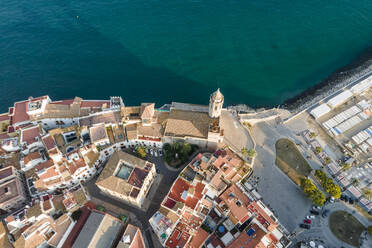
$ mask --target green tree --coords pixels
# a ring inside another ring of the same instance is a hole
[[[190,155],[191,150],[192,152],[192,147],[189,143],[185,142],[182,147],[181,150],[181,152],[182,154],[187,156]]]
[[[352,178],[351,180],[351,184],[354,186],[358,186],[360,183],[358,179],[356,178]]]
[[[309,137],[312,139],[316,137],[316,134],[314,132],[310,132]]]
[[[343,171],[347,171],[348,170],[352,167],[351,164],[347,163],[341,163],[341,165],[339,166],[341,166]]]
[[[326,157],[325,159],[325,163],[328,164],[332,162],[332,161],[330,157]]]
[[[367,228],[369,235],[372,235],[372,225],[368,226],[368,230]]]
[[[82,213],[82,210],[79,209],[75,211],[71,214],[71,218],[75,221],[77,221],[80,217]]]
[[[363,194],[367,199],[371,199],[372,197],[372,189],[367,188],[363,188],[362,190]]]
[[[322,152],[322,148],[318,146],[318,147],[315,148],[315,153],[318,154]]]
[[[248,157],[252,158],[256,156],[256,151],[253,149],[249,149],[247,155]]]
[[[323,206],[326,199],[323,193],[318,189],[316,189],[311,196],[311,198],[314,204],[318,205],[319,206]]]
[[[146,150],[143,146],[139,146],[136,151],[136,153],[139,157],[144,158],[146,157],[147,153],[146,154]]]
[[[248,154],[248,149],[245,147],[244,146],[241,150],[241,153],[245,156],[249,155]]]

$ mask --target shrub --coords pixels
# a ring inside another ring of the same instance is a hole
[[[143,146],[139,146],[136,150],[136,154],[141,158],[145,158],[147,154],[146,150]]]
[[[71,214],[71,218],[75,221],[77,221],[80,217],[82,213],[83,212],[79,209],[75,211]]]

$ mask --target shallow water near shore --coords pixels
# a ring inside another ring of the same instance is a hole
[[[84,1],[70,0],[60,1],[22,0],[18,1],[2,0],[0,6],[0,110],[5,111],[14,101],[33,96],[48,94],[54,99],[72,98],[77,95],[88,99],[104,99],[111,95],[121,95],[127,105],[153,101],[159,105],[173,101],[180,101],[206,104],[210,93],[220,86],[227,104],[245,103],[253,107],[267,107],[276,106],[318,83],[334,71],[350,63],[368,47],[372,44],[372,1],[367,0],[353,1],[349,0],[309,1],[270,0],[264,1],[180,0],[134,0]]]

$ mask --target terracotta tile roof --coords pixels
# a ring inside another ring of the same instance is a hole
[[[186,203],[185,204],[185,205],[193,209],[195,208],[198,202],[202,197],[202,192],[205,186],[203,183],[198,182],[196,186],[195,187],[191,185],[187,182],[181,178],[178,178],[173,185],[168,195],[169,197],[178,202]],[[185,195],[187,199],[183,199],[183,195]],[[189,193],[190,191],[194,191],[193,193]]]
[[[54,165],[54,164],[53,160],[50,159],[45,162],[39,164],[34,167],[36,172],[40,171],[41,170],[46,169]]]
[[[140,113],[141,119],[150,119],[152,118],[154,114],[154,110],[155,104],[153,103],[142,103],[141,106],[141,115]]]
[[[9,113],[2,113],[4,114],[0,114],[0,122],[6,121],[10,120],[10,118],[8,114]]]
[[[8,166],[10,167],[6,167],[2,169],[0,169],[0,180],[1,180],[10,176],[13,175],[14,171],[15,173],[14,168],[13,166]]]
[[[49,199],[45,201],[43,201],[42,206],[43,206],[43,210],[46,211],[50,210],[52,207],[52,206]]]
[[[250,202],[249,198],[234,184],[233,184],[220,196],[221,200],[227,205],[231,212],[234,216],[236,218],[240,221],[245,218],[246,218],[247,215],[250,215],[250,212],[248,206]]]
[[[172,248],[183,248],[186,244],[189,238],[190,238],[190,234],[186,232],[176,229],[175,228],[173,232],[170,236],[167,241],[165,245],[165,247]]]
[[[92,116],[88,116],[83,118],[80,118],[79,121],[80,126],[92,126],[96,124],[103,123],[108,124],[113,123],[117,123],[121,121],[120,111],[112,111],[108,112],[103,112]]]
[[[208,132],[210,121],[211,119],[207,113],[195,112],[190,111],[176,110],[172,109],[169,114],[165,129],[164,136],[186,137],[184,136],[202,138],[206,139],[208,136]]]
[[[130,244],[128,247],[129,248],[143,248],[147,247],[145,245],[141,231],[139,228],[130,224],[129,223],[123,235],[123,238],[127,236],[131,237],[130,238]],[[124,246],[120,246],[120,244],[116,247],[118,248],[127,247],[125,244],[122,245]]]
[[[81,108],[101,108],[99,109],[105,108],[109,108],[110,106],[110,101],[108,100],[83,100],[81,103]]]
[[[40,174],[40,179],[42,180],[49,179],[49,178],[58,176],[59,174],[55,167],[56,166],[51,166],[53,167],[46,168],[45,173],[44,172],[41,176]]]
[[[138,130],[138,134],[139,136],[152,137],[158,138],[163,136],[163,133],[164,131],[161,124],[155,123],[154,123],[149,126],[138,125],[137,130]]]
[[[225,246],[221,240],[219,239],[215,233],[213,233],[209,238],[210,244],[212,244],[212,246],[216,248],[217,247],[224,248]],[[238,247],[233,247],[236,248]],[[240,248],[239,246],[238,248]]]
[[[24,129],[21,132],[21,143],[25,142],[28,146],[29,145],[33,143],[36,142],[36,139],[41,139],[40,131],[40,127],[39,126],[35,126],[30,128]]]
[[[55,141],[54,140],[51,135],[46,135],[48,136],[44,136],[42,139],[43,143],[47,150],[50,150],[56,147]]]
[[[129,140],[136,139],[137,139],[137,124],[130,124],[125,126],[127,137]]]
[[[33,160],[40,159],[41,157],[40,153],[36,151],[34,152],[32,152],[25,156],[24,159],[24,164],[28,164],[29,162]]]
[[[17,102],[14,105],[13,117],[12,120],[13,124],[16,124],[22,122],[28,121],[30,118],[28,114],[27,113],[28,109],[28,105],[30,102],[42,100],[46,99],[49,96],[41,96],[43,97],[31,98],[28,100]]]
[[[26,121],[30,119],[28,114],[27,113],[27,107],[28,101],[24,101],[22,102],[18,102],[14,104],[14,112],[12,120],[13,124]]]
[[[188,247],[191,248],[200,248],[204,243],[208,237],[209,235],[209,233],[204,230],[205,229],[200,228],[195,236],[193,236],[191,240],[188,244]]]
[[[251,211],[257,214],[256,219],[267,228],[268,228],[269,231],[271,231],[276,228],[277,225],[274,220],[272,220],[268,214],[259,206],[257,202],[251,202],[248,207],[249,207],[250,211]]]
[[[226,247],[230,248],[234,248],[238,247],[245,248],[254,248],[259,247],[258,245],[261,241],[261,239],[266,235],[265,231],[260,228],[257,224],[253,224],[249,229],[250,229],[254,230],[254,234],[250,236],[244,231],[240,233],[241,234]]]
[[[76,170],[79,170],[77,169],[82,168],[86,166],[86,164],[83,158],[78,158],[80,159],[75,160],[74,159],[72,163],[68,163],[68,169],[71,174],[74,174]]]
[[[130,176],[128,180],[128,183],[139,188],[141,188],[143,184],[144,179],[147,177],[148,173],[148,171],[144,169],[136,168],[134,168],[134,169]]]

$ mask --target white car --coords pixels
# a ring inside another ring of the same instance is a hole
[[[159,150],[159,156],[162,156],[163,155],[163,151],[161,150]]]
[[[157,157],[158,155],[157,151],[155,149],[154,151],[154,156]]]
[[[153,149],[150,149],[150,153],[153,157],[154,154]]]
[[[306,216],[306,219],[315,219],[315,216],[313,215],[310,215]]]

